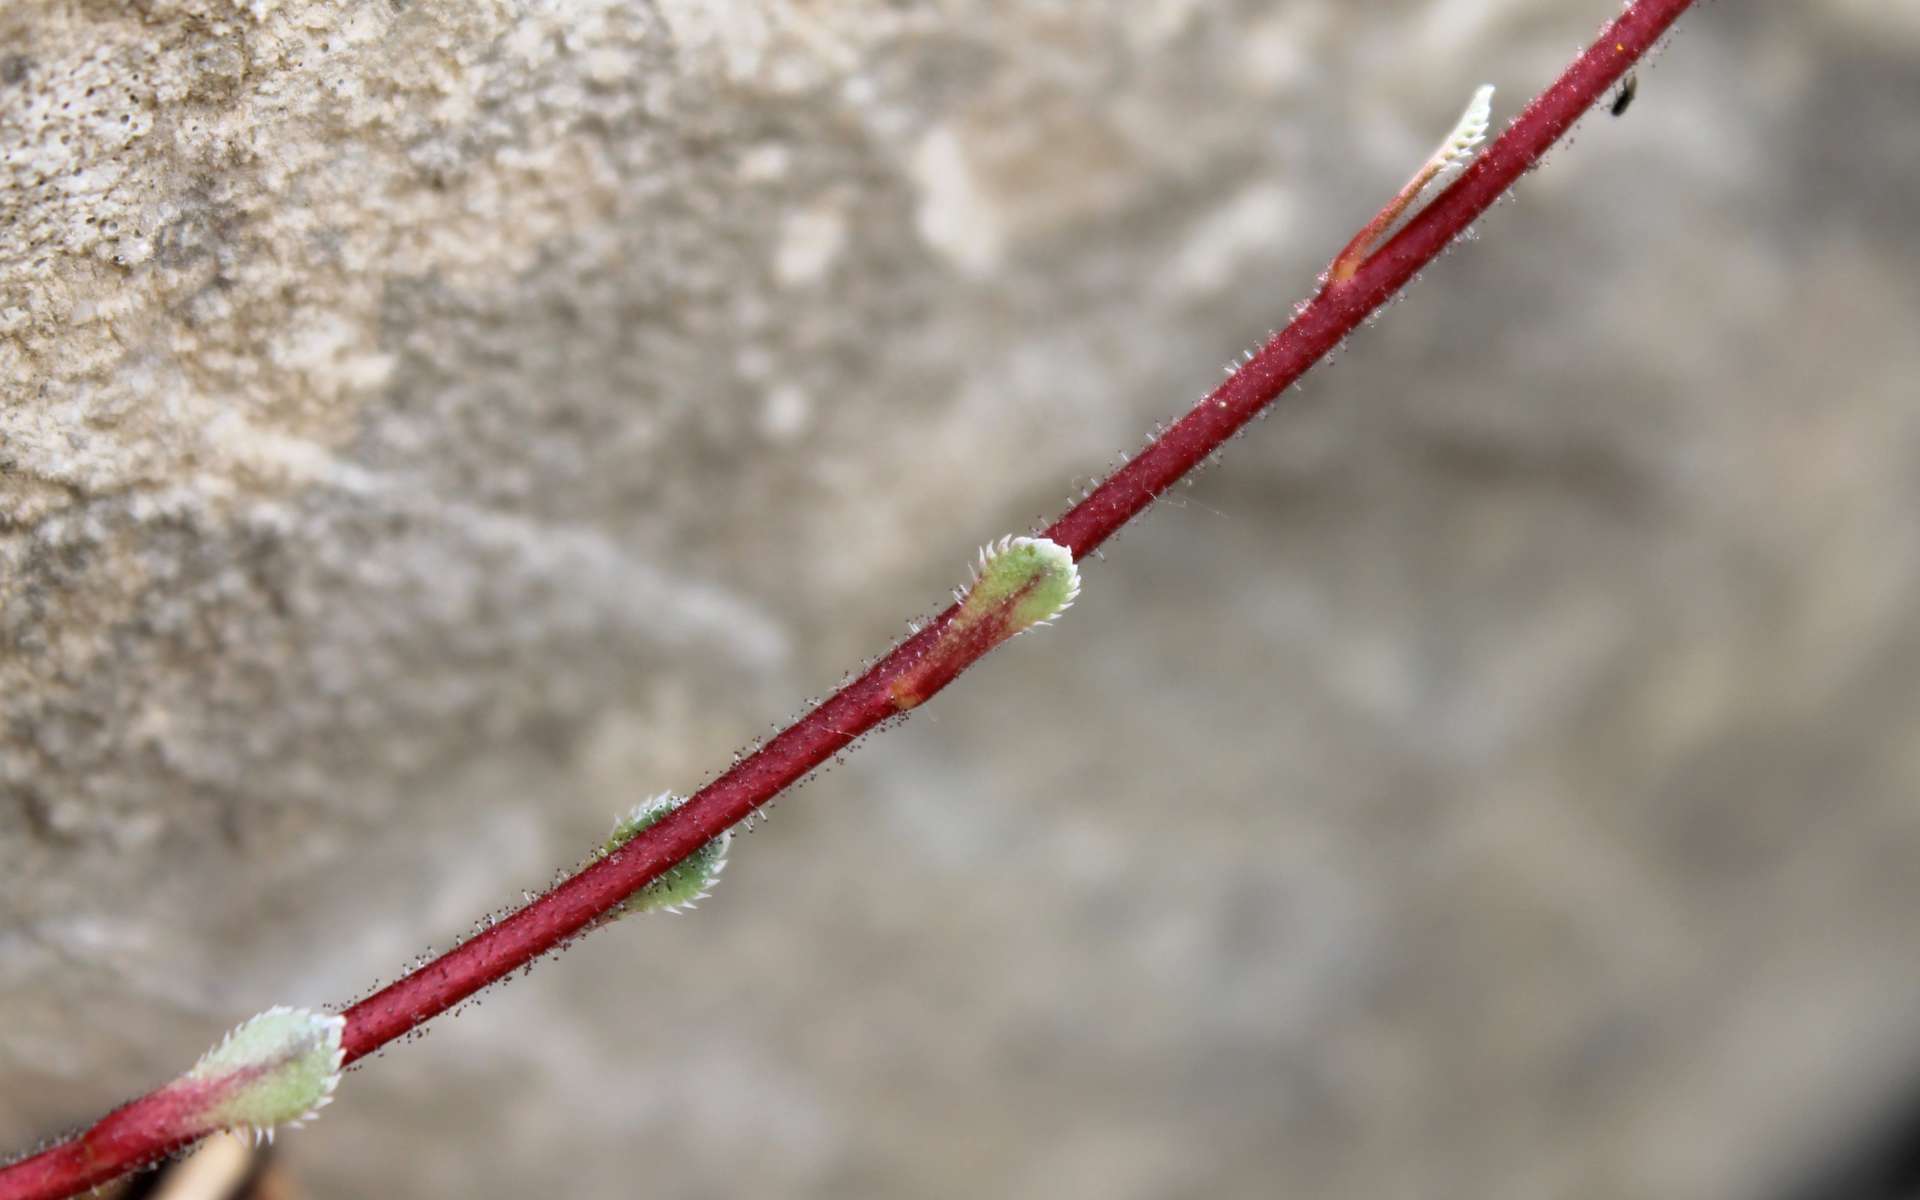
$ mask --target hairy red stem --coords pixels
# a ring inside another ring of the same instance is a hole
[[[345,1061],[359,1059],[563,943],[873,728],[933,695],[999,642],[986,637],[941,637],[959,609],[956,604],[756,752],[696,793],[682,806],[508,918],[346,1010]],[[1245,365],[1044,532],[1079,559],[1095,549],[1246,425],[1438,255],[1524,174],[1664,33],[1693,0],[1637,0],[1440,195],[1346,280],[1330,283]],[[133,1168],[174,1147],[160,1126],[146,1124],[154,1096],[116,1110],[81,1137],[0,1169],[0,1200],[60,1200]]]

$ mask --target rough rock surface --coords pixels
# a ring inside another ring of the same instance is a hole
[[[360,1073],[291,1153],[318,1195],[517,1196],[693,1196],[1749,1196],[1804,1169],[1920,1062],[1910,915],[1920,907],[1920,404],[1918,26],[1907,5],[1756,0],[1692,16],[1621,121],[1595,120],[1355,348],[1091,570],[1081,605],[778,810],[696,917],[623,924]],[[237,1018],[272,1003],[339,1002],[577,857],[636,795],[689,786],[938,601],[974,541],[1029,524],[1274,324],[1485,78],[1510,114],[1606,13],[1589,0],[1220,2],[12,0],[0,20],[0,1140],[20,1147],[173,1072]]]

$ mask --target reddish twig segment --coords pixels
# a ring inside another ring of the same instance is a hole
[[[0,1196],[65,1196],[224,1129],[252,1129],[256,1141],[282,1123],[298,1126],[329,1102],[341,1068],[342,1017],[277,1006],[240,1025],[180,1078],[111,1113],[79,1137],[0,1171]]]
[[[988,613],[968,613],[964,603],[954,605],[792,726],[664,817],[515,914],[345,1011],[345,1060],[357,1060],[568,940],[873,728],[931,697],[1005,637],[1016,594]],[[1044,532],[1077,560],[1096,548],[1254,418],[1483,214],[1657,41],[1693,0],[1638,0],[1477,158],[1465,173],[1383,246],[1366,254],[1343,279],[1333,280],[1238,371]],[[0,1169],[0,1200],[57,1200],[112,1178],[171,1148],[156,1093],[118,1110],[76,1139]]]

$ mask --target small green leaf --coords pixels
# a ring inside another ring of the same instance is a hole
[[[637,891],[609,919],[658,910],[677,914],[692,908],[698,901],[707,897],[726,865],[731,833],[726,831]],[[618,822],[599,852],[601,857],[611,854],[684,803],[685,798],[663,793],[640,803]]]
[[[1007,535],[995,545],[982,546],[976,571],[977,580],[965,595],[959,620],[976,620],[1011,602],[1005,613],[1009,636],[1037,625],[1048,623],[1071,606],[1079,591],[1079,575],[1070,550],[1048,539]]]
[[[270,1134],[273,1127],[282,1123],[301,1124],[329,1102],[342,1072],[343,1016],[281,1006],[269,1009],[237,1027],[220,1044],[208,1051],[180,1081],[184,1089],[207,1098],[201,1116],[208,1129],[245,1126]]]
[[[1049,623],[1071,606],[1079,591],[1079,575],[1071,550],[1049,539],[1008,535],[980,549],[969,588],[954,590],[959,605],[938,636],[937,643],[904,669],[887,685],[893,705],[902,712],[916,708],[981,653],[1030,628]]]

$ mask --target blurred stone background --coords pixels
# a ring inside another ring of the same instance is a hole
[[[1080,606],[777,808],[701,911],[602,934],[360,1071],[288,1156],[313,1196],[1775,1197],[1840,1160],[1920,1072],[1920,527],[1920,8],[1875,0],[1704,4],[1649,67],[1625,118],[1596,117],[1389,312],[1205,475],[1090,563]],[[1079,0],[15,1],[0,10],[0,1144],[21,1150],[176,1072],[235,1020],[272,1003],[346,1002],[577,858],[637,796],[693,786],[942,601],[975,543],[1046,517],[1285,317],[1332,253],[1423,156],[1482,80],[1508,118],[1618,6],[1598,0]]]

